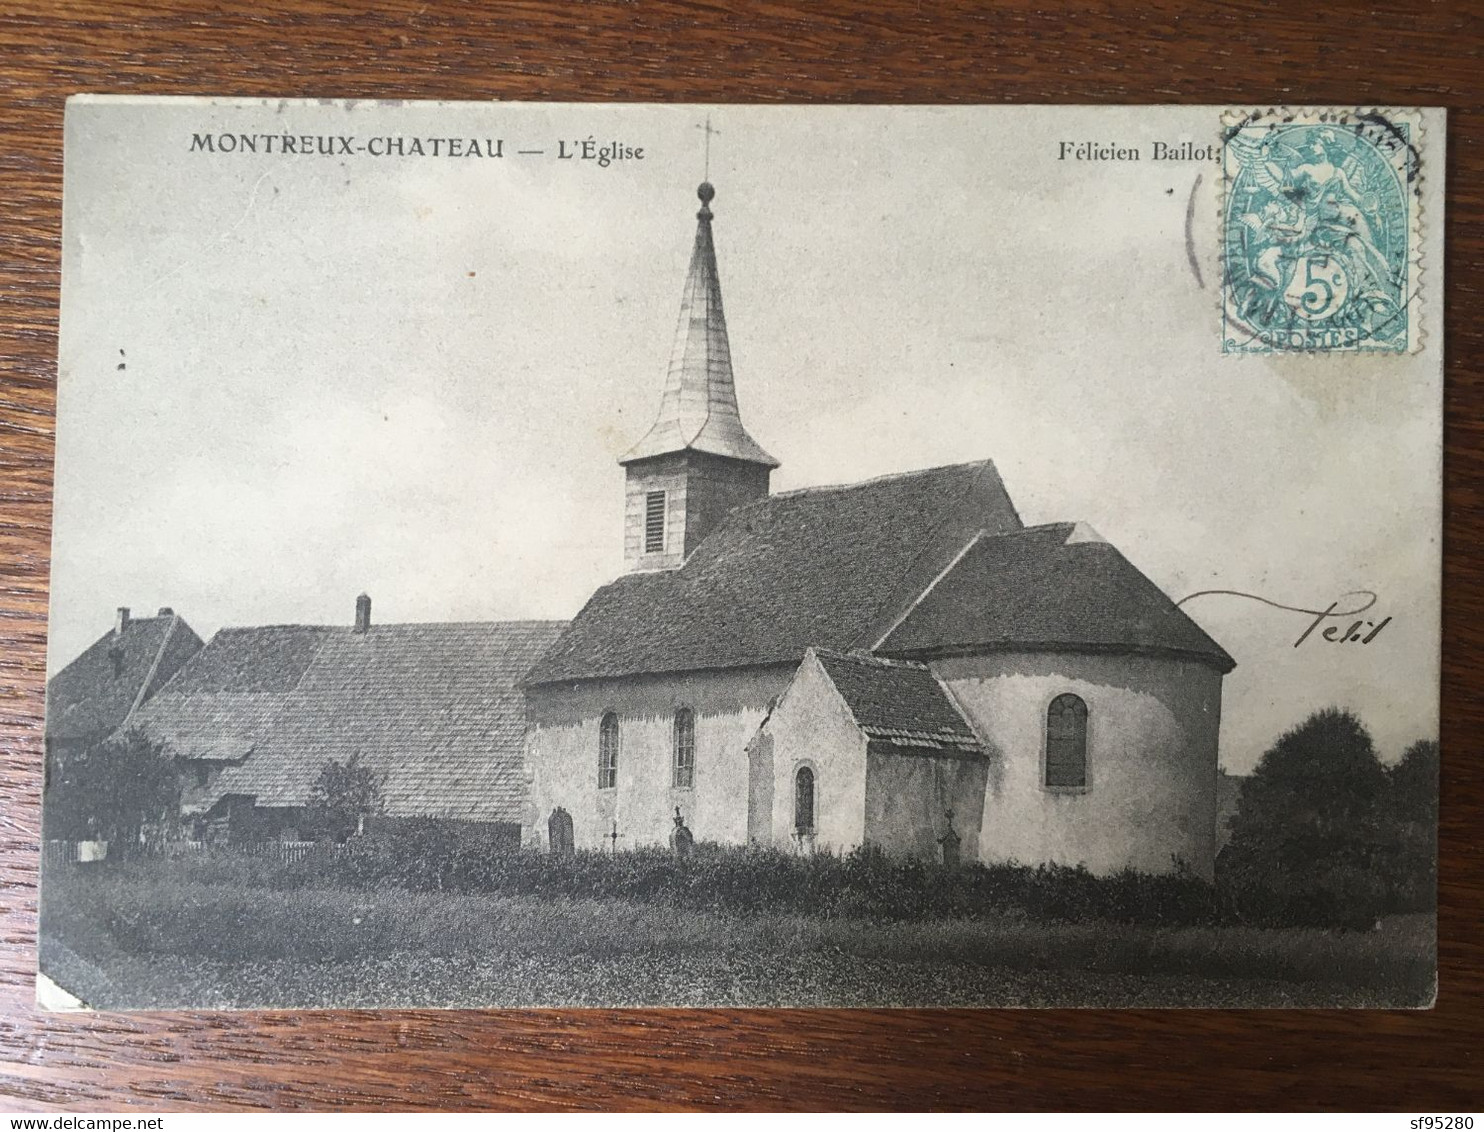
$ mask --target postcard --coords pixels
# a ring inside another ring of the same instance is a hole
[[[557,1006],[1428,1007],[1435,997],[1445,112],[1380,106],[772,106],[357,102],[78,96],[68,102],[38,999],[55,1010]]]

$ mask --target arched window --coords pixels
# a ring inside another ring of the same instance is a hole
[[[1087,731],[1088,709],[1083,700],[1074,694],[1063,694],[1056,697],[1049,706],[1046,723],[1044,785],[1049,788],[1074,789],[1085,788],[1087,781]]]
[[[815,831],[815,777],[812,769],[806,766],[798,769],[795,779],[795,823],[796,833],[800,835],[812,835]]]
[[[694,784],[695,758],[695,729],[693,712],[687,708],[681,708],[675,712],[673,728],[673,787],[687,789],[692,788]]]
[[[600,724],[598,789],[608,789],[616,787],[620,740],[618,719],[615,713],[609,712],[603,716]]]

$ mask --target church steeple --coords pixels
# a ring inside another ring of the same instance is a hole
[[[779,463],[754,441],[742,424],[736,398],[733,371],[711,227],[713,215],[709,206],[716,193],[710,182],[702,182],[697,194],[701,202],[693,251],[681,304],[679,321],[658,417],[645,437],[619,461],[623,464],[663,454],[690,450],[777,467]]]
[[[620,461],[627,473],[625,556],[631,569],[677,568],[730,508],[767,494],[771,470],[779,465],[746,431],[739,414],[711,226],[714,188],[705,181],[698,188],[697,230],[659,414],[649,431]]]

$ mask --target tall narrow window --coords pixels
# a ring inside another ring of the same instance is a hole
[[[600,724],[598,789],[610,789],[616,787],[619,752],[619,728],[618,719],[615,713],[609,712],[603,716]]]
[[[812,835],[815,831],[815,778],[813,770],[808,767],[800,767],[796,773],[795,814],[795,828],[798,835]]]
[[[663,552],[665,544],[665,519],[667,493],[663,491],[647,492],[645,504],[645,553]]]
[[[1053,700],[1048,710],[1046,728],[1044,783],[1046,787],[1068,789],[1085,788],[1087,781],[1086,765],[1088,709],[1083,700],[1073,694],[1061,694]]]
[[[673,729],[673,787],[688,789],[694,786],[695,757],[695,732],[693,712],[687,708],[681,708],[675,713]]]

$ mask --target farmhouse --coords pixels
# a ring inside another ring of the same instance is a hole
[[[130,608],[119,608],[114,626],[48,681],[44,747],[45,782],[49,786],[67,776],[76,760],[87,757],[88,752],[115,733],[128,727],[146,700],[203,646],[201,640],[185,621],[168,608],[161,608],[155,618],[132,618]],[[53,836],[79,838],[88,835],[86,828],[50,831]]]
[[[154,618],[133,618],[128,607],[120,607],[114,627],[48,680],[45,738],[48,752],[56,756],[88,749],[127,725],[142,704],[203,646],[199,636],[172,609],[162,608]]]
[[[927,856],[956,850],[984,860],[1081,863],[1100,873],[1121,869],[1213,871],[1221,685],[1234,660],[1117,550],[1083,522],[1024,527],[992,461],[934,468],[848,485],[770,494],[775,459],[747,432],[739,412],[712,232],[714,189],[705,183],[677,335],[656,422],[621,462],[625,470],[624,575],[598,590],[528,677],[526,841],[536,845],[618,848],[665,842],[678,814],[700,840],[818,851],[870,846]]]
[[[563,623],[545,621],[372,625],[370,597],[360,596],[353,625],[224,628],[140,708],[131,724],[162,743],[182,770],[182,814],[197,837],[230,841],[293,840],[306,835],[306,811],[315,782],[328,760],[345,765],[353,758],[380,778],[385,819],[424,817],[454,822],[489,841],[517,842],[524,791],[521,764],[525,704],[517,682],[559,634]]]

